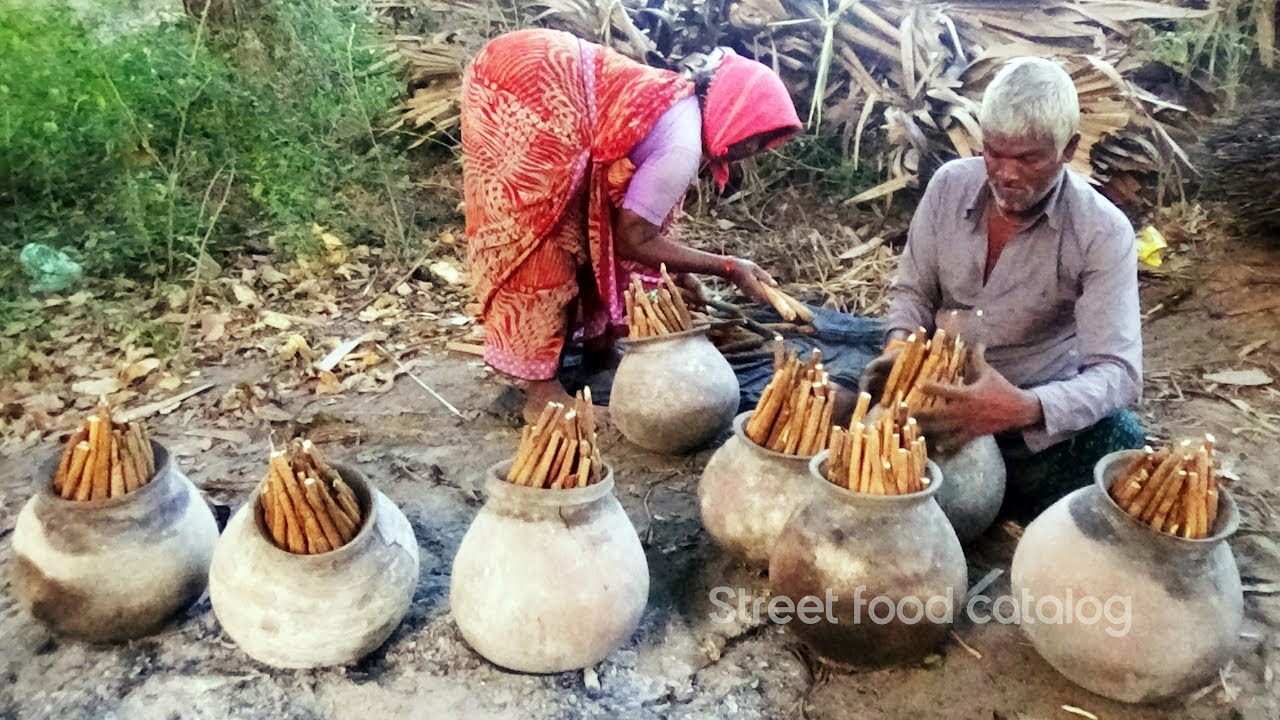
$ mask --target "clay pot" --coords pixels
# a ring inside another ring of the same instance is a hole
[[[936,464],[928,462],[929,487],[908,495],[882,496],[859,493],[832,484],[823,478],[828,451],[821,452],[810,463],[811,499],[793,514],[777,540],[768,568],[771,589],[797,607],[808,598],[816,598],[826,610],[814,623],[797,614],[787,626],[826,662],[839,666],[875,666],[916,661],[933,651],[944,641],[956,615],[964,605],[967,577],[965,558],[955,533],[933,497],[944,480]]]
[[[355,493],[365,517],[354,539],[338,549],[318,555],[298,555],[279,548],[271,540],[263,520],[258,487],[231,519],[216,549],[210,573],[210,594],[215,614],[225,630],[244,652],[264,664],[285,668],[309,668],[352,663],[382,645],[400,623],[408,609],[419,577],[419,550],[413,531],[403,513],[356,469],[334,462],[333,466]]]
[[[1118,507],[1105,488],[1139,451],[1127,450],[1106,455],[1095,467],[1095,484],[1073,492],[1050,507],[1027,527],[1012,562],[1011,587],[1021,607],[1033,609],[1032,623],[1022,616],[1022,628],[1043,658],[1071,681],[1099,695],[1125,702],[1149,702],[1169,698],[1201,687],[1215,677],[1237,646],[1243,615],[1243,595],[1236,561],[1226,540],[1239,526],[1238,510],[1230,494],[1220,489],[1219,513],[1210,536],[1197,540],[1179,538],[1154,530]]]
[[[616,371],[610,397],[610,417],[624,436],[633,443],[652,452],[671,455],[682,454],[704,446],[730,425],[739,405],[739,384],[732,367],[706,336],[707,326],[669,335],[620,341],[625,353]]]
[[[980,537],[996,518],[1004,498],[1006,483],[1006,466],[994,436],[987,435],[975,439],[949,456],[933,456],[946,480],[936,493],[935,499],[954,528],[961,543],[966,544]]]
[[[582,488],[552,490],[514,485],[504,480],[511,461],[489,468],[486,489],[488,499],[465,533],[453,562],[450,595],[451,611],[464,638],[476,652],[497,665],[521,672],[552,673],[593,666],[624,644],[637,627],[647,601],[650,580],[646,558],[635,530],[613,493],[614,482],[611,469],[601,482]]]
[[[36,492],[19,513],[13,533],[15,596],[32,614],[58,634],[94,642],[120,641],[153,634],[200,597],[206,586],[210,560],[218,534],[214,516],[194,485],[182,474],[163,445],[152,442],[157,471],[148,484],[119,498],[88,501],[64,500],[52,491],[51,481],[60,458],[56,455],[40,465],[35,475]]]
[[[734,435],[714,453],[702,474],[698,489],[702,521],[711,536],[727,553],[740,557],[752,566],[767,567],[775,541],[793,512],[810,497],[812,489],[808,475],[811,456],[786,455],[760,446],[746,435],[745,426],[752,412],[737,415],[733,423]]]

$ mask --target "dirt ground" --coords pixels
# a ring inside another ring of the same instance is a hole
[[[386,644],[355,666],[311,671],[280,671],[258,664],[241,653],[220,628],[206,597],[156,637],[100,648],[53,637],[18,609],[10,588],[11,535],[17,511],[30,495],[32,458],[54,451],[53,440],[0,461],[0,718],[121,719],[425,717],[508,718],[784,718],[1043,719],[1080,717],[1075,708],[1103,719],[1209,718],[1280,718],[1275,672],[1280,669],[1280,520],[1277,516],[1280,406],[1276,385],[1238,387],[1205,380],[1206,372],[1255,368],[1278,377],[1280,253],[1237,243],[1185,241],[1177,252],[1159,275],[1143,275],[1148,387],[1140,410],[1157,439],[1214,431],[1243,505],[1245,524],[1232,542],[1247,589],[1247,623],[1238,656],[1215,683],[1187,698],[1154,707],[1124,706],[1069,684],[1042,660],[1014,626],[961,624],[944,648],[917,666],[851,674],[835,673],[813,662],[782,626],[715,622],[708,592],[719,585],[767,594],[767,579],[725,561],[700,526],[695,495],[699,474],[711,451],[677,459],[648,455],[610,433],[602,450],[616,470],[617,494],[642,539],[652,574],[651,596],[641,626],[627,644],[593,669],[541,677],[507,672],[491,665],[466,646],[449,614],[450,560],[482,500],[479,490],[484,468],[513,452],[518,432],[507,417],[491,411],[502,389],[478,360],[433,346],[412,373],[462,411],[458,419],[405,374],[386,393],[284,396],[279,405],[294,422],[274,422],[277,433],[305,432],[334,455],[360,467],[407,514],[422,550],[421,576],[410,612]],[[231,352],[189,381],[216,383],[214,390],[151,422],[155,435],[177,455],[181,467],[215,505],[235,510],[262,474],[267,422],[251,414],[212,426],[212,404],[227,388],[258,383],[276,369]],[[999,526],[968,551],[971,582],[1010,564],[1017,533]]]

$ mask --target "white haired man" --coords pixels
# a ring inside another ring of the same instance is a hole
[[[1134,231],[1122,212],[1066,167],[1077,149],[1079,112],[1077,93],[1068,74],[1057,63],[1037,58],[1019,58],[1002,68],[984,94],[979,120],[983,133],[983,157],[948,162],[933,177],[912,220],[906,246],[890,291],[886,330],[890,341],[923,327],[931,332],[939,325],[986,349],[974,353],[966,385],[931,385],[923,390],[949,401],[938,408],[917,416],[934,451],[945,455],[978,436],[996,435],[1010,474],[1004,514],[1027,520],[1069,491],[1091,482],[1093,464],[1107,452],[1143,446],[1146,437],[1135,415],[1126,409],[1140,398],[1142,355]],[[888,350],[868,366],[861,385],[878,396],[897,350]]]

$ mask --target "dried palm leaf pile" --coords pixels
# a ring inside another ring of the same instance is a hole
[[[1139,85],[1135,79],[1148,61],[1129,42],[1142,25],[1210,17],[1211,11],[1180,1],[1114,0],[923,2],[904,0],[746,0],[728,3],[700,0],[597,3],[584,0],[546,0],[530,3],[507,0],[417,0],[420,11],[438,14],[447,32],[399,38],[400,52],[412,67],[419,87],[406,108],[402,123],[432,137],[457,126],[457,92],[462,68],[488,37],[523,26],[544,25],[566,29],[650,63],[675,67],[686,55],[718,45],[731,46],[780,70],[814,130],[841,133],[855,160],[862,151],[864,133],[878,131],[887,150],[877,158],[886,181],[853,199],[864,202],[912,185],[943,160],[972,155],[982,142],[976,114],[983,90],[1005,59],[1026,54],[1058,58],[1074,77],[1082,100],[1082,143],[1073,166],[1095,183],[1107,185],[1120,197],[1136,198],[1139,173],[1170,171],[1190,162],[1168,128],[1187,112],[1181,105]]]
[[[1280,99],[1265,99],[1242,106],[1237,113],[1215,124],[1205,133],[1196,159],[1205,172],[1207,188],[1228,203],[1234,211],[1232,215],[1244,231],[1269,237],[1273,242],[1280,243]]]

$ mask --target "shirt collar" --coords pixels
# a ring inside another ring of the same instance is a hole
[[[1064,211],[1064,188],[1067,183],[1067,170],[1064,166],[1056,182],[1047,195],[1048,200],[1044,205],[1040,214],[1031,224],[1028,229],[1037,225],[1043,220],[1056,230],[1061,228],[1061,218]],[[987,204],[992,200],[990,187],[985,177],[967,203],[964,217],[972,221],[976,227],[983,221]]]

